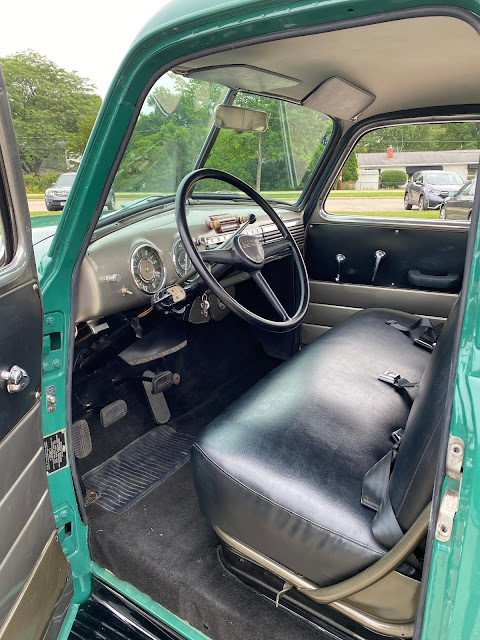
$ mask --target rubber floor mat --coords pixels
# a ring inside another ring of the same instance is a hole
[[[170,427],[160,426],[154,428],[136,440],[120,451],[114,456],[84,475],[83,480],[86,488],[97,492],[100,496],[96,504],[111,512],[122,513],[151,491],[190,459],[190,447],[195,437],[185,434],[176,432]]]

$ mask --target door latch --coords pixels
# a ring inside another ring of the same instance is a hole
[[[5,381],[8,393],[15,393],[24,390],[28,385],[30,381],[29,376],[26,371],[17,365],[15,365],[8,371],[1,371],[0,376],[1,380]]]
[[[462,477],[462,469],[465,446],[464,441],[460,438],[454,436],[450,436],[446,460],[446,475],[452,479],[458,481],[458,489],[454,489],[448,488],[444,494],[441,503],[438,516],[435,534],[435,538],[441,542],[447,542],[450,540],[453,528],[454,519],[458,510]]]

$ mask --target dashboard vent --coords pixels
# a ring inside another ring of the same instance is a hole
[[[302,221],[298,220],[299,221],[286,221],[286,225],[299,247],[303,247],[305,240],[305,230]],[[266,244],[278,241],[282,237],[277,227],[273,224],[261,226],[263,237],[263,242]]]

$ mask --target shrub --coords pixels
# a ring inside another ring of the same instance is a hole
[[[25,188],[27,193],[42,193],[54,183],[58,178],[60,174],[57,172],[50,170],[45,173],[38,176],[34,174],[24,174],[24,178]]]
[[[391,169],[389,170],[385,170],[381,172],[379,181],[380,183],[380,188],[398,188],[404,185],[407,181],[407,175],[404,171]]]

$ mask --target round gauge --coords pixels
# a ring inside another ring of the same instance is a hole
[[[166,275],[164,266],[158,250],[152,245],[145,244],[137,247],[133,252],[131,257],[130,266],[133,279],[138,288],[148,294],[153,294],[159,291],[164,284]]]
[[[174,244],[172,253],[174,266],[178,276],[181,278],[191,269],[192,265],[191,261],[184,247],[182,240],[179,237]]]

